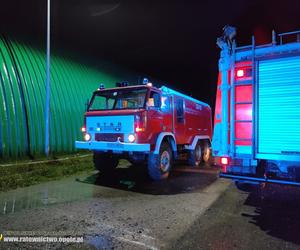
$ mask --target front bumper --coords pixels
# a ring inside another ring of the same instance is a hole
[[[107,142],[91,141],[87,142],[83,141],[76,141],[74,146],[78,149],[84,149],[102,151],[106,151],[110,150],[114,151],[133,152],[142,152],[149,153],[150,151],[150,144],[146,144],[128,143],[118,142],[120,141],[114,142]]]

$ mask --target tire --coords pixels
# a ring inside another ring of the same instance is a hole
[[[202,161],[205,163],[210,163],[211,161],[211,146],[209,142],[208,141],[204,141],[202,144]]]
[[[172,165],[173,157],[172,151],[169,144],[169,143],[165,142],[165,141],[161,143],[159,154],[156,154],[150,153],[148,159],[148,173],[151,179],[157,181],[168,178]]]
[[[194,150],[190,150],[189,153],[188,160],[188,164],[193,167],[196,167],[200,165],[202,161],[202,150],[201,143],[199,140],[196,145]]]
[[[119,159],[118,159],[111,154],[99,153],[94,153],[93,158],[94,165],[96,169],[100,171],[100,173],[105,174],[111,174],[118,165],[119,161]]]

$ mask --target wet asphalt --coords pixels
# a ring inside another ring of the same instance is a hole
[[[190,168],[180,165],[175,167],[167,180],[156,182],[150,180],[145,171],[137,166],[127,165],[121,165],[111,176],[104,176],[96,171],[83,175],[78,175],[57,181],[53,181],[10,191],[0,194],[0,232],[4,237],[21,235],[32,236],[84,236],[84,243],[68,244],[44,243],[12,243],[0,242],[0,248],[7,249],[39,249],[43,248],[54,249],[82,248],[87,249],[156,249],[167,248],[169,244],[185,232],[197,217],[202,213],[215,201],[228,185],[228,181],[218,181],[217,175],[218,169],[207,166],[202,166],[198,168]]]
[[[111,197],[118,196],[120,191],[127,191],[131,193],[150,195],[172,195],[195,192],[203,189],[217,180],[218,168],[214,168],[204,165],[197,168],[191,168],[179,165],[172,171],[168,179],[157,182],[150,180],[144,168],[139,170],[138,166],[132,166],[128,164],[116,169],[116,171],[108,176],[102,175],[96,170],[89,174],[77,175],[57,181],[53,181],[18,189],[0,193],[0,216],[3,216],[25,210],[48,206],[62,203],[80,201],[91,198],[98,197],[98,192],[100,192],[102,197]],[[105,190],[107,194],[103,193],[103,188],[110,188]]]
[[[300,249],[300,239],[299,235],[300,227],[300,190],[298,187],[274,185],[268,185],[254,186],[248,190],[238,190],[233,183],[229,187],[220,197],[201,217],[196,220],[186,233],[175,241],[170,248],[175,249],[218,249],[222,250],[233,249],[247,249],[251,250],[262,249]]]
[[[218,168],[207,166],[192,168],[179,164],[173,170],[168,179],[160,182],[152,182],[143,169],[129,165],[117,168],[114,174],[110,176],[103,176],[96,171],[83,175],[78,175],[63,179],[0,193],[0,233],[4,238],[10,236],[52,236],[65,237],[74,236],[83,237],[85,243],[7,243],[0,239],[0,249],[184,249],[300,249],[300,243],[298,235],[300,227],[300,189],[287,187],[269,186],[254,188],[249,192],[239,190],[228,180],[218,179]]]

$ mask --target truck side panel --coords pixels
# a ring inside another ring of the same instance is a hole
[[[207,105],[203,105],[181,97],[175,96],[175,127],[176,133],[175,133],[177,144],[191,144],[193,140],[196,135],[209,136],[207,137],[211,138],[212,131],[211,110]],[[180,100],[184,101],[183,102],[183,119],[177,116],[177,112],[176,105],[181,105]]]
[[[298,159],[300,162],[300,56],[294,56],[292,57],[279,58],[268,60],[260,60],[258,66],[258,72],[259,76],[257,101],[258,105],[258,121],[257,154],[257,158],[267,159],[271,160],[279,157],[285,160]]]

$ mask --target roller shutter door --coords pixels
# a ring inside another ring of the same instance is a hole
[[[260,60],[258,70],[258,90],[257,94],[258,100],[257,105],[258,113],[257,126],[258,130],[257,132],[258,138],[257,143],[258,149],[257,147],[258,154],[281,155],[287,155],[286,159],[288,159],[288,155],[300,155],[300,56],[269,60],[261,61]]]

